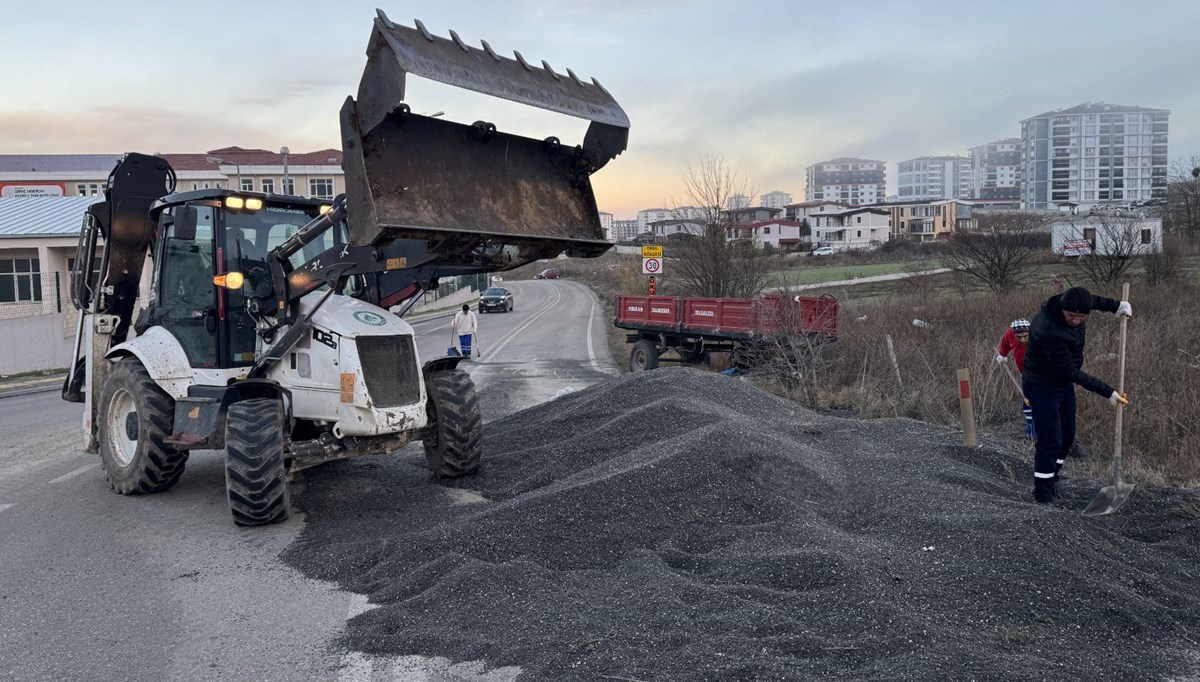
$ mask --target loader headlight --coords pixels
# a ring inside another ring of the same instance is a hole
[[[225,198],[225,206],[230,209],[239,210],[245,207],[245,200],[241,197],[231,196]]]
[[[221,287],[233,290],[239,290],[243,287],[245,279],[243,274],[236,271],[230,272],[214,276],[213,281],[215,285]]]
[[[254,198],[252,197],[245,200],[245,206],[247,210],[254,211],[260,210],[263,206],[263,201],[259,198]]]

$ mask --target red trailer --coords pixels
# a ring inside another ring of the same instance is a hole
[[[625,337],[633,346],[630,355],[631,372],[656,368],[660,361],[704,362],[710,352],[730,352],[736,357],[747,357],[785,337],[801,338],[810,346],[819,346],[836,339],[838,304],[832,296],[809,297],[769,294],[759,299],[695,298],[656,296],[618,296],[614,325],[632,332]],[[678,358],[663,357],[667,351],[675,351]]]

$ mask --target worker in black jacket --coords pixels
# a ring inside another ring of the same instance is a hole
[[[1025,360],[1023,390],[1032,407],[1036,436],[1034,471],[1034,497],[1037,502],[1047,504],[1053,501],[1060,470],[1067,454],[1074,442],[1076,426],[1076,402],[1074,384],[1078,385],[1108,399],[1113,405],[1128,404],[1128,400],[1106,383],[1082,371],[1088,314],[1095,309],[1132,317],[1130,303],[1092,295],[1086,288],[1076,287],[1048,299],[1032,322]]]

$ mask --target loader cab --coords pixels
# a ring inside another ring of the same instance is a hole
[[[266,255],[329,205],[322,201],[224,190],[211,190],[166,196],[151,212],[158,226],[155,248],[155,269],[150,318],[170,332],[181,344],[191,367],[223,369],[252,366],[257,342],[254,320],[247,312],[241,289],[215,286],[214,277],[231,272],[246,272],[255,267],[266,267]],[[341,242],[339,229],[327,231],[290,258],[293,268]]]

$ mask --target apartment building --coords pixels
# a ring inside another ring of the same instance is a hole
[[[969,198],[996,203],[1019,202],[1021,193],[1021,174],[1022,170],[1021,157],[1022,142],[1020,138],[1010,137],[974,147],[969,149],[972,169],[972,191]]]
[[[884,201],[886,196],[886,162],[882,161],[849,157],[842,157],[811,165],[806,168],[805,201],[832,201],[855,205],[867,205]]]
[[[730,241],[748,241],[759,247],[770,246],[779,250],[793,252],[805,250],[809,242],[807,226],[796,221],[771,219],[733,225],[726,228],[726,238]]]
[[[776,190],[761,195],[759,205],[764,207],[776,209],[782,209],[793,202],[792,193]]]
[[[971,202],[959,200],[899,202],[878,206],[890,213],[890,239],[913,239],[921,241],[931,241],[947,238],[957,231],[974,229],[977,223],[973,213],[973,206]]]
[[[1167,183],[1169,110],[1089,102],[1071,108],[1044,113],[1021,121],[1022,135],[1022,205],[1030,210],[1053,209],[1059,203],[1072,202],[1083,208],[1106,203],[1125,203],[1165,197]]]
[[[614,238],[613,229],[613,222],[614,216],[610,212],[598,211],[599,218],[603,234],[603,238],[607,241],[613,242],[618,241]]]
[[[898,201],[926,200],[966,199],[971,197],[973,190],[973,172],[970,158],[958,156],[925,156],[899,162],[897,167],[898,179]]]
[[[831,246],[837,251],[864,249],[881,244],[889,238],[889,227],[890,213],[885,209],[872,206],[851,208],[839,211],[822,213],[813,217],[812,233],[811,237],[813,246]]]
[[[726,210],[738,210],[750,207],[751,205],[750,197],[741,193],[730,195],[726,202]]]
[[[785,205],[783,219],[797,221],[810,226],[809,218],[821,213],[844,210],[851,207],[847,204],[831,201],[810,201]]]
[[[619,220],[614,219],[612,225],[612,230],[614,241],[620,242],[633,240],[639,233],[639,224],[637,219]]]

